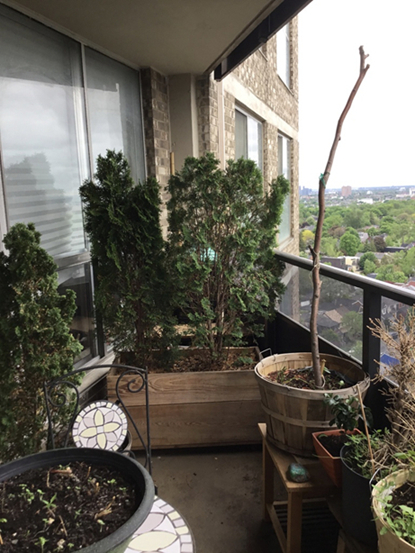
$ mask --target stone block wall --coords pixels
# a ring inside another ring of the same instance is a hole
[[[228,159],[235,159],[235,97],[231,94],[225,90],[223,102],[224,102],[224,141],[225,157]]]
[[[225,103],[225,117],[239,105],[263,122],[263,169],[265,188],[269,182],[278,176],[278,132],[284,134],[291,140],[291,239],[281,244],[281,249],[290,253],[299,254],[299,191],[298,187],[299,177],[299,155],[298,132],[299,120],[298,57],[298,21],[295,17],[290,24],[290,85],[289,89],[278,75],[277,60],[277,36],[273,37],[237,68],[232,74],[232,78],[236,78],[237,82],[252,94],[245,95],[243,100],[233,97],[233,106]],[[232,140],[226,140],[226,156],[232,156]],[[276,117],[269,118],[270,109]]]
[[[270,181],[278,176],[278,133],[281,132],[291,139],[291,181],[292,185],[291,204],[292,237],[280,246],[289,253],[299,254],[299,233],[298,229],[299,215],[298,170],[299,159],[298,136],[298,23],[296,18],[290,23],[290,89],[285,85],[278,75],[277,66],[277,39],[273,37],[243,63],[220,85],[213,79],[213,75],[204,75],[196,78],[197,127],[198,132],[199,156],[211,151],[220,159],[235,158],[235,106],[240,106],[263,122],[263,169],[265,190]],[[148,176],[156,176],[161,185],[163,202],[167,202],[167,194],[165,190],[170,174],[170,125],[168,79],[153,69],[145,69],[141,71],[145,138]],[[167,227],[166,209],[162,210],[162,227]],[[228,85],[231,80],[238,85],[233,87]],[[221,132],[223,140],[218,140]]]
[[[168,83],[167,78],[153,69],[148,68],[141,71],[141,76],[145,145],[147,165],[147,175],[156,178],[160,184],[161,188],[161,194],[163,205],[167,200],[167,193],[165,190],[170,174],[170,127],[169,116]],[[163,230],[167,228],[167,217],[166,210],[162,209],[161,222]]]
[[[203,155],[208,152],[213,152],[217,157],[219,153],[219,137],[218,114],[218,85],[210,75],[198,78],[197,83],[197,92],[196,96],[197,100],[199,145],[199,155]]]

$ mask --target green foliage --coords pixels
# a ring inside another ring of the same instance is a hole
[[[351,396],[344,398],[334,394],[324,394],[324,402],[329,408],[334,418],[328,423],[332,426],[334,425],[339,429],[350,431],[354,430],[358,425],[359,420],[363,420],[359,403],[355,396]],[[373,419],[369,408],[365,406],[365,414],[368,421]]]
[[[345,255],[350,256],[354,256],[358,252],[361,245],[360,239],[357,234],[356,231],[352,232],[352,230],[348,229],[343,235],[340,240],[340,249]]]
[[[221,355],[225,346],[239,344],[248,329],[258,334],[263,327],[257,325],[258,319],[274,315],[275,302],[283,288],[280,278],[284,266],[274,257],[273,250],[276,244],[276,228],[280,221],[284,199],[289,189],[289,182],[282,176],[271,183],[269,193],[264,193],[261,173],[252,160],[229,161],[225,172],[218,168],[219,163],[211,153],[201,158],[187,158],[181,171],[170,178],[168,190],[171,198],[168,204],[169,234],[171,266],[175,274],[175,284],[180,292],[180,306],[188,316],[195,333],[196,344],[209,348],[212,360]]]
[[[381,265],[377,270],[377,279],[379,280],[391,282],[396,283],[406,283],[407,279],[406,275],[401,271],[399,271],[397,267],[391,263],[387,263],[389,264]]]
[[[359,260],[359,266],[362,271],[364,268],[365,262],[368,260],[372,262],[376,265],[377,263],[377,259],[373,252],[367,252],[362,255]]]
[[[357,472],[366,478],[371,478],[372,474],[372,469],[367,438],[365,434],[348,435],[346,444],[348,447],[346,457],[347,464]],[[373,454],[375,455],[377,451],[381,449],[384,443],[384,433],[379,430],[375,430],[370,436],[370,441]]]
[[[415,248],[412,248],[406,252],[401,263],[401,268],[405,275],[409,277],[415,274]]]
[[[344,225],[348,227],[352,227],[355,229],[360,229],[371,224],[370,220],[370,216],[369,212],[362,207],[358,207],[355,205],[347,209],[344,215]]]
[[[359,338],[362,336],[363,322],[363,318],[362,314],[354,311],[350,311],[345,313],[342,319],[341,325],[343,329],[349,337],[355,338]]]
[[[69,289],[64,296],[58,293],[58,280],[55,263],[52,258],[40,245],[40,235],[32,224],[15,224],[5,236],[4,243],[9,253],[0,253],[0,373],[1,377],[0,398],[0,458],[3,462],[39,451],[45,435],[45,403],[42,389],[43,383],[72,370],[75,356],[82,348],[69,331],[75,311],[75,293]]]
[[[313,232],[309,230],[305,229],[307,230],[302,230],[300,234],[300,250],[303,251],[308,251],[308,247],[313,245],[315,236]]]
[[[376,272],[377,266],[373,261],[367,260],[366,260],[364,264],[364,266],[363,271],[365,275]]]
[[[415,510],[409,504],[395,504],[398,502],[393,501],[393,492],[398,489],[389,479],[379,484],[380,488],[377,498],[381,506],[382,517],[392,533],[393,533],[413,546],[415,546]],[[399,462],[404,463],[412,473],[415,466],[415,451],[410,450],[405,453],[397,453],[395,456]],[[383,525],[380,534],[387,534],[388,528]],[[412,505],[411,499],[409,494],[409,501]]]
[[[363,248],[363,252],[377,252],[376,247],[373,239],[370,238],[364,243]]]
[[[98,156],[95,181],[87,181],[79,190],[84,203],[85,227],[91,241],[91,254],[96,276],[95,291],[95,302],[98,315],[102,318],[104,331],[107,337],[114,345],[116,351],[134,351],[137,364],[147,364],[152,351],[157,347],[167,354],[172,350],[168,348],[173,338],[171,310],[172,291],[165,263],[165,246],[159,221],[160,211],[160,189],[156,179],[150,178],[142,183],[134,184],[127,161],[122,153],[108,150],[106,157]]]
[[[328,238],[322,238],[321,243],[321,253],[322,255],[326,255],[330,257],[337,257],[341,255],[341,253],[338,248],[337,245],[338,242],[336,238],[326,237]]]

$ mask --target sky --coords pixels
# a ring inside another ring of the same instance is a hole
[[[363,44],[370,66],[346,118],[328,184],[327,189],[349,185],[353,188],[397,185],[402,186],[415,186],[415,30],[415,2],[411,0],[314,0],[299,14],[299,95],[300,117],[300,187],[317,188],[320,174],[324,171],[334,137],[337,123],[359,74],[359,47]]]

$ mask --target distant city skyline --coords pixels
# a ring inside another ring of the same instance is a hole
[[[412,161],[415,150],[415,137],[413,131],[415,120],[415,79],[412,73],[412,57],[415,52],[415,35],[413,31],[415,4],[408,0],[396,0],[392,3],[385,0],[313,0],[299,15],[300,172],[299,179],[300,187],[317,188],[319,176],[324,170],[333,140],[338,120],[359,73],[359,46],[363,45],[369,57],[367,61],[371,66],[364,80],[343,126],[342,139],[339,144],[327,189],[348,186],[354,188],[384,186],[415,186],[415,173]]]

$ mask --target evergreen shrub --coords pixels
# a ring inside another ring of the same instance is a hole
[[[70,325],[75,312],[75,292],[68,290],[62,296],[58,291],[58,277],[53,259],[40,245],[40,233],[36,231],[34,225],[18,223],[10,229],[3,241],[8,253],[0,253],[0,460],[4,462],[40,451],[46,436],[46,415],[43,383],[72,370],[75,355],[82,349],[70,332]]]
[[[194,343],[209,349],[211,361],[217,360],[228,346],[242,344],[247,332],[262,335],[264,319],[274,317],[276,302],[284,288],[281,282],[281,277],[284,266],[274,255],[277,227],[280,222],[284,199],[289,189],[289,183],[282,175],[271,183],[268,192],[264,192],[261,172],[253,161],[242,158],[236,161],[229,160],[225,171],[219,169],[219,162],[212,153],[199,158],[187,158],[181,171],[170,178],[168,189],[170,196],[168,207],[170,264],[179,296],[179,306],[187,316],[195,336]]]

